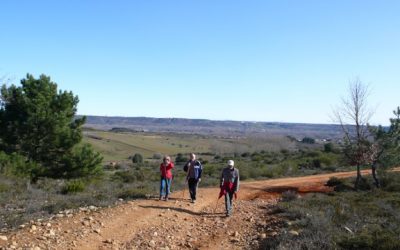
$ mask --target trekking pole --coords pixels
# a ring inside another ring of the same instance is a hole
[[[214,209],[213,213],[214,215],[218,206],[219,198],[218,198]]]
[[[186,187],[187,179],[185,179],[184,186],[182,194],[182,200],[183,202],[184,198]]]
[[[184,200],[185,190],[187,188],[184,188],[182,193],[182,197],[181,200],[183,201]]]

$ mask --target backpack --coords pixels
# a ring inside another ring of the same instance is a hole
[[[189,167],[189,162],[191,161],[189,161],[184,165],[183,169],[186,173],[187,172]],[[200,166],[201,167],[202,166],[200,162],[197,160],[195,160],[195,166]]]

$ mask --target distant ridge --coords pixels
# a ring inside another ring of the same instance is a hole
[[[85,127],[103,130],[113,130],[117,132],[165,132],[184,133],[205,134],[225,136],[252,136],[275,135],[292,136],[299,138],[306,136],[317,138],[336,139],[341,138],[340,125],[328,124],[285,123],[279,122],[261,122],[239,121],[224,121],[201,119],[173,118],[130,117],[86,116],[87,120]]]

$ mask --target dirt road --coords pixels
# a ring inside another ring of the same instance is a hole
[[[292,178],[285,178],[251,182],[242,182],[238,199],[235,203],[234,215],[225,219],[223,198],[217,202],[218,188],[202,188],[200,183],[199,196],[196,204],[189,203],[188,192],[174,192],[170,201],[159,201],[154,199],[130,201],[111,208],[104,208],[100,209],[93,207],[83,208],[78,212],[64,211],[50,220],[42,221],[33,221],[17,231],[2,236],[4,240],[0,239],[0,246],[4,249],[105,249],[187,249],[191,248],[204,249],[255,249],[260,239],[273,236],[279,233],[279,219],[267,215],[266,210],[277,202],[280,193],[286,190],[295,190],[300,193],[315,192],[328,192],[331,188],[323,186],[330,177],[335,176],[342,178],[356,175],[354,171]]]

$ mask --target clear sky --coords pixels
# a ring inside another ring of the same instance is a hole
[[[371,122],[386,124],[394,109],[400,104],[400,1],[337,0],[333,1],[313,0],[234,1],[230,0],[90,1],[36,1],[2,0],[0,4],[0,76],[10,78],[12,83],[18,83],[28,72],[38,76],[43,73],[50,76],[64,90],[71,90],[80,97],[78,113],[88,115],[170,117],[290,122],[331,123],[331,108],[340,102],[340,97],[346,94],[348,81],[357,77],[372,87],[370,102],[377,110]]]

